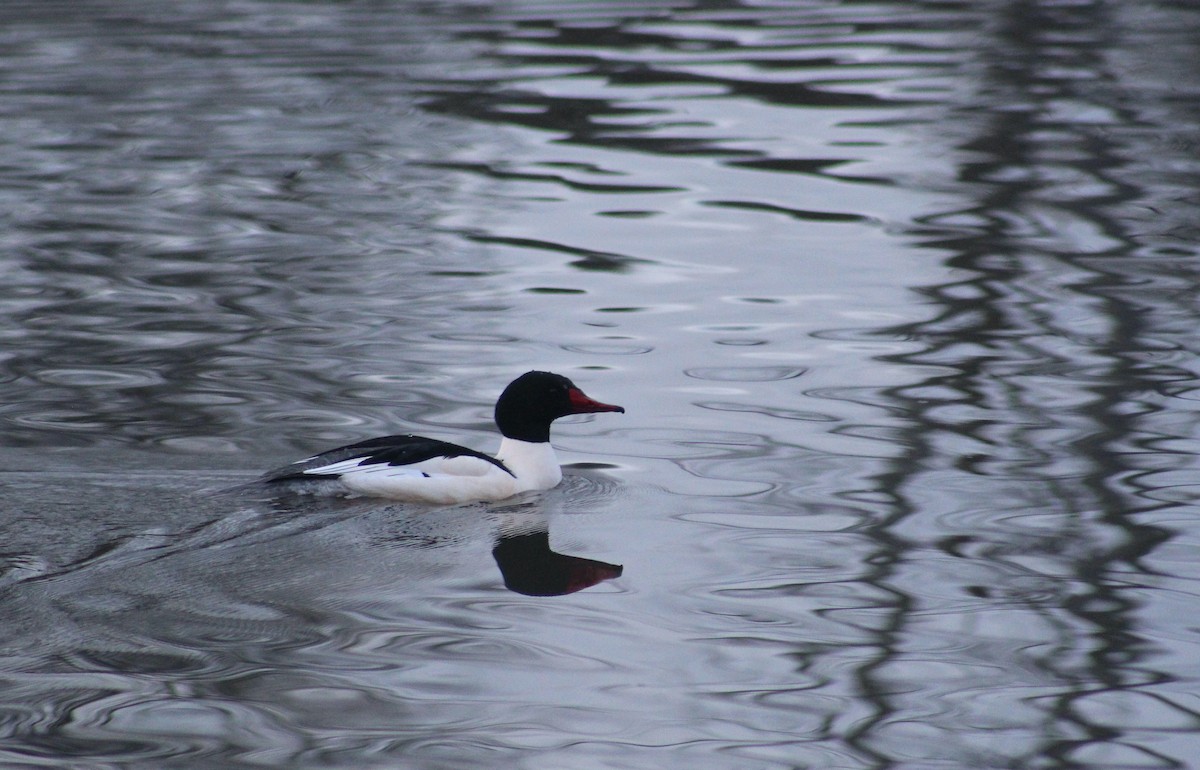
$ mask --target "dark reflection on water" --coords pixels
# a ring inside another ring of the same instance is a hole
[[[505,586],[510,590],[530,596],[557,596],[576,592],[605,581],[620,577],[623,573],[623,566],[559,553],[551,549],[548,522],[544,525],[539,522],[537,526],[509,527],[499,533],[491,553],[503,576]]]
[[[1148,21],[1103,4],[1016,4],[997,17],[978,57],[985,68],[975,99],[960,106],[964,144],[978,159],[961,164],[955,188],[966,201],[917,221],[924,245],[948,252],[947,263],[965,277],[922,290],[937,312],[931,320],[887,330],[922,343],[918,352],[888,357],[896,363],[937,366],[943,373],[887,393],[912,419],[901,441],[909,449],[879,481],[892,494],[892,514],[878,523],[879,555],[872,581],[896,587],[890,620],[878,636],[874,663],[862,671],[862,686],[875,702],[876,715],[851,740],[881,758],[903,753],[919,761],[955,756],[976,766],[1186,766],[1186,756],[1137,738],[1169,723],[1191,732],[1200,726],[1186,683],[1195,675],[1163,664],[1161,614],[1145,590],[1163,582],[1153,554],[1175,534],[1182,501],[1163,498],[1152,476],[1195,466],[1196,414],[1174,398],[1177,388],[1196,379],[1196,338],[1178,320],[1195,315],[1190,289],[1180,293],[1180,258],[1196,256],[1196,243],[1168,221],[1148,227],[1129,215],[1141,208],[1171,208],[1172,190],[1151,167],[1176,164],[1196,169],[1195,160],[1137,125],[1187,91],[1193,117],[1199,83],[1192,73],[1178,84],[1131,82],[1120,63],[1146,42],[1124,34],[1126,23]],[[919,731],[896,723],[939,678],[949,696],[943,708],[925,710]],[[990,615],[1027,630],[1027,648],[1012,647],[997,659],[997,631],[984,631]],[[937,627],[974,628],[972,642],[940,640]],[[1175,50],[1144,54],[1143,67],[1170,69]],[[1024,711],[1032,729],[1024,739],[1013,730],[1013,714]],[[905,661],[935,656],[939,666],[906,672]],[[932,575],[959,577],[932,593],[922,587]],[[1166,36],[1194,51],[1195,38]],[[933,540],[945,555],[922,552]],[[933,734],[939,745],[919,747]],[[979,733],[963,733],[964,719]]]
[[[3,492],[0,545],[0,762],[7,766],[234,767],[1187,767],[1194,753],[1197,362],[1195,286],[1200,17],[1188,4],[1157,2],[258,3],[15,4],[0,7],[0,144]],[[492,450],[490,408],[501,385],[531,366],[563,371],[631,408],[623,425],[561,424],[555,438],[574,471],[561,489],[510,505],[421,510],[365,500],[261,499],[217,491],[308,450],[410,429]]]

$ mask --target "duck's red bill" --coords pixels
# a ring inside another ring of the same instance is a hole
[[[582,413],[615,412],[624,413],[625,409],[620,406],[607,404],[593,400],[576,387],[569,391],[569,397],[574,413],[578,414]]]

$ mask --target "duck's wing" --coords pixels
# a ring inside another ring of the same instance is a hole
[[[347,473],[388,468],[391,474],[403,474],[407,471],[414,475],[427,477],[435,473],[450,473],[456,475],[480,475],[496,467],[512,477],[512,472],[499,460],[483,453],[451,443],[414,435],[396,435],[375,438],[330,450],[267,473],[262,480],[269,483],[295,480],[336,479]]]

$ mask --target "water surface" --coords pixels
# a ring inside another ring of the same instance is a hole
[[[1199,14],[1186,2],[1021,2],[267,3],[215,4],[15,3],[0,11],[3,405],[0,760],[9,767],[515,767],[898,768],[1187,767],[1197,750],[1195,590],[1197,423],[1196,193],[1200,139]],[[366,500],[277,499],[235,486],[305,453],[382,433],[419,432],[492,450],[491,405],[505,383],[530,367],[558,371],[628,412],[559,423],[554,434],[569,475],[560,489],[504,505],[430,509]]]

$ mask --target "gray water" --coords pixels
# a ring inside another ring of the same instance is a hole
[[[1168,0],[677,2],[71,2],[0,5],[0,468],[0,767],[23,768],[1162,768],[1192,767],[1200,754],[1199,569],[1200,6]],[[503,505],[432,509],[368,500],[275,499],[239,484],[306,453],[377,435],[411,431],[494,450],[491,404],[507,381],[530,368],[557,370],[628,413],[559,421],[554,436],[568,475],[561,488]]]

